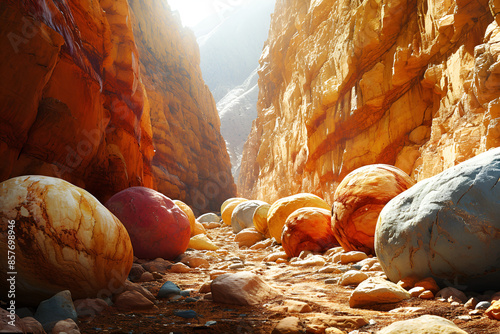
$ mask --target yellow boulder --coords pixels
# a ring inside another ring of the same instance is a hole
[[[271,205],[266,203],[259,206],[255,211],[253,215],[253,223],[255,227],[255,229],[267,238],[270,238],[269,230],[268,225],[267,218],[268,212],[271,206]]]
[[[281,243],[281,237],[282,229],[289,215],[299,208],[306,207],[316,207],[331,210],[331,206],[319,197],[315,195],[307,193],[298,194],[283,198],[272,204],[268,212],[267,219],[270,236],[275,238],[278,243]]]
[[[221,209],[221,214],[224,224],[231,226],[231,222],[232,214],[237,205],[248,200],[243,198],[234,198],[227,200],[222,204]]]
[[[196,221],[195,216],[192,210],[188,205],[183,202],[179,200],[173,200],[173,201],[188,217],[189,222],[190,224],[191,232],[191,236],[195,235],[193,233],[195,229],[195,225]]]
[[[214,251],[219,249],[219,247],[214,244],[205,234],[198,234],[200,235],[193,236],[190,240],[187,248],[191,248],[197,250],[212,250]]]

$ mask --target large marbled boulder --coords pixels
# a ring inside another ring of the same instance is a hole
[[[0,258],[5,259],[0,262],[0,286],[2,290],[2,296],[6,296],[8,272],[18,272],[15,277],[17,302],[35,305],[63,290],[69,290],[75,299],[91,298],[108,296],[124,282],[132,266],[133,252],[129,234],[120,221],[94,197],[90,193],[63,180],[44,176],[20,176],[0,183]],[[11,269],[6,260],[9,250],[15,253],[15,263]]]
[[[130,236],[135,256],[144,259],[150,259],[161,258],[172,260],[186,251],[190,239],[191,233],[190,223],[187,215],[169,198],[161,193],[151,189],[143,187],[131,187],[120,192],[111,197],[106,203],[106,207],[119,218],[126,228]]]
[[[464,289],[486,290],[491,289],[498,290],[500,286],[500,194],[500,148],[496,148],[451,168],[433,177],[422,181],[389,202],[380,214],[375,237],[375,249],[381,265],[390,280],[396,282],[402,278],[414,275],[421,278],[432,277],[442,286],[452,286]]]
[[[335,191],[331,223],[333,232],[341,246],[347,251],[361,251],[367,254],[374,254],[374,237],[377,220],[380,212],[386,204],[394,197],[413,186],[415,182],[403,171],[393,166],[381,164],[375,164],[359,168],[350,173],[344,178]]]
[[[247,200],[249,201],[244,201],[238,204],[234,209],[231,216],[231,223],[232,229],[234,233],[238,233],[242,230],[246,228],[254,227],[253,219],[254,213],[258,207],[268,204],[262,201],[256,200]]]
[[[277,242],[281,244],[281,239],[282,229],[289,215],[293,213],[296,210],[303,207],[316,207],[330,210],[331,207],[321,198],[315,195],[307,193],[300,193],[298,194],[282,198],[273,203],[268,211],[267,222],[270,236],[274,238]]]
[[[283,248],[286,253],[289,257],[298,257],[302,251],[308,251],[321,253],[339,245],[331,229],[330,223],[331,217],[331,212],[325,209],[310,207],[305,207],[294,211],[287,219],[283,227],[281,239]]]

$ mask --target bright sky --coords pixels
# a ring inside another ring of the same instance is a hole
[[[185,26],[192,27],[214,12],[213,6],[212,5],[213,1],[201,0],[168,0],[168,4],[169,4],[172,10],[176,10],[179,12],[182,21]]]
[[[182,21],[185,26],[192,27],[194,26],[208,16],[216,14],[221,14],[225,11],[239,6],[247,0],[168,0],[171,9],[179,12]]]

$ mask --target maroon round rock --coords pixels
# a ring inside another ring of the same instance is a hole
[[[107,201],[106,206],[111,212],[117,216],[126,228],[130,236],[135,257],[149,259],[162,258],[172,260],[184,252],[187,248],[190,238],[191,231],[189,221],[187,216],[171,199],[156,191],[145,187],[133,187],[124,190],[116,194]]]

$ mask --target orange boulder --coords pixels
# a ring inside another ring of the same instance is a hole
[[[281,238],[283,249],[289,257],[296,257],[304,250],[315,252],[322,252],[339,245],[331,229],[330,225],[331,215],[329,210],[311,207],[305,207],[294,211],[287,219],[283,228]]]
[[[377,220],[380,212],[385,205],[394,197],[416,184],[404,171],[389,165],[378,164],[361,167],[348,174],[339,185],[335,191],[331,223],[333,232],[342,247],[347,251],[357,250],[370,254],[374,254],[374,237]]]

